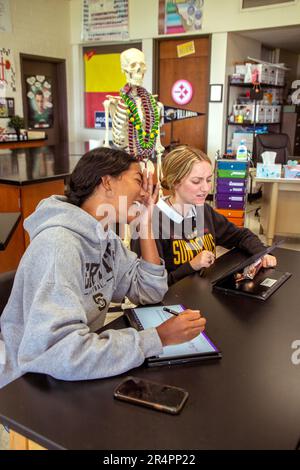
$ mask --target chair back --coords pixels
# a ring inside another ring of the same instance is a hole
[[[288,134],[273,134],[260,134],[256,135],[255,140],[254,159],[255,163],[262,162],[261,154],[266,151],[271,151],[277,153],[275,163],[286,164],[288,159],[291,155],[291,146]]]

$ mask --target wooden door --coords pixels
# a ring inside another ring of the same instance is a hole
[[[24,115],[27,128],[37,130],[45,131],[47,136],[47,145],[56,145],[68,142],[67,102],[65,60],[20,54],[22,82],[23,108]]]
[[[191,39],[172,39],[162,40],[158,42],[158,87],[159,100],[165,105],[188,110],[204,113],[204,115],[185,120],[177,121],[173,122],[173,140],[181,144],[189,144],[202,150],[206,151],[207,147],[208,98],[209,82],[210,56],[210,37],[202,37]],[[172,88],[176,81],[183,79],[186,80],[192,84],[193,90],[193,95],[191,100],[188,104],[182,105],[178,104],[173,100],[171,92]],[[179,58],[178,55],[177,45],[193,40],[195,48],[195,53],[184,57]],[[167,123],[162,129],[165,135],[162,140],[164,147],[170,145],[171,128],[171,124]]]

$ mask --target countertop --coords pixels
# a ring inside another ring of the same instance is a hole
[[[70,174],[81,157],[86,152],[86,147],[84,143],[54,146],[44,146],[36,148],[22,148],[11,150],[0,150],[0,183],[20,186],[38,183],[65,178]]]

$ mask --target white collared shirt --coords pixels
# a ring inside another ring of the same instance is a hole
[[[166,202],[169,197],[170,196],[166,196],[161,198],[160,198],[156,205],[160,210],[164,213],[173,221],[178,224],[183,223],[181,222],[185,219],[183,218],[189,218],[197,216],[196,210],[195,206],[191,206],[186,216],[184,217],[171,206]]]

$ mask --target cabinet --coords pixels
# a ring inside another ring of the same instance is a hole
[[[0,179],[0,211],[7,212],[21,212],[22,218],[17,227],[6,249],[0,253],[0,273],[16,269],[25,250],[29,244],[29,237],[27,233],[23,228],[23,222],[35,209],[37,205],[41,200],[54,194],[64,194],[64,178],[53,181],[48,181],[36,184],[21,185],[3,184]]]
[[[244,226],[245,216],[245,209],[247,193],[247,183],[249,166],[248,162],[232,160],[216,160],[215,173],[215,210],[225,216],[231,222],[240,227]]]
[[[287,134],[289,137],[291,145],[292,156],[300,156],[300,106],[291,105],[293,106],[288,106],[284,107],[282,117],[282,132]]]
[[[240,141],[244,140],[249,151],[253,154],[254,142],[255,136],[259,132],[259,127],[264,127],[264,133],[279,133],[281,130],[281,124],[282,104],[264,104],[262,100],[255,100],[247,99],[246,94],[250,92],[253,88],[253,83],[233,83],[229,76],[227,94],[226,118],[225,141],[225,154],[229,145],[231,145],[233,153],[235,153]],[[266,93],[272,93],[272,100],[277,103],[282,103],[282,95],[284,86],[271,84],[260,84],[260,88]],[[245,93],[241,93],[244,89]]]

